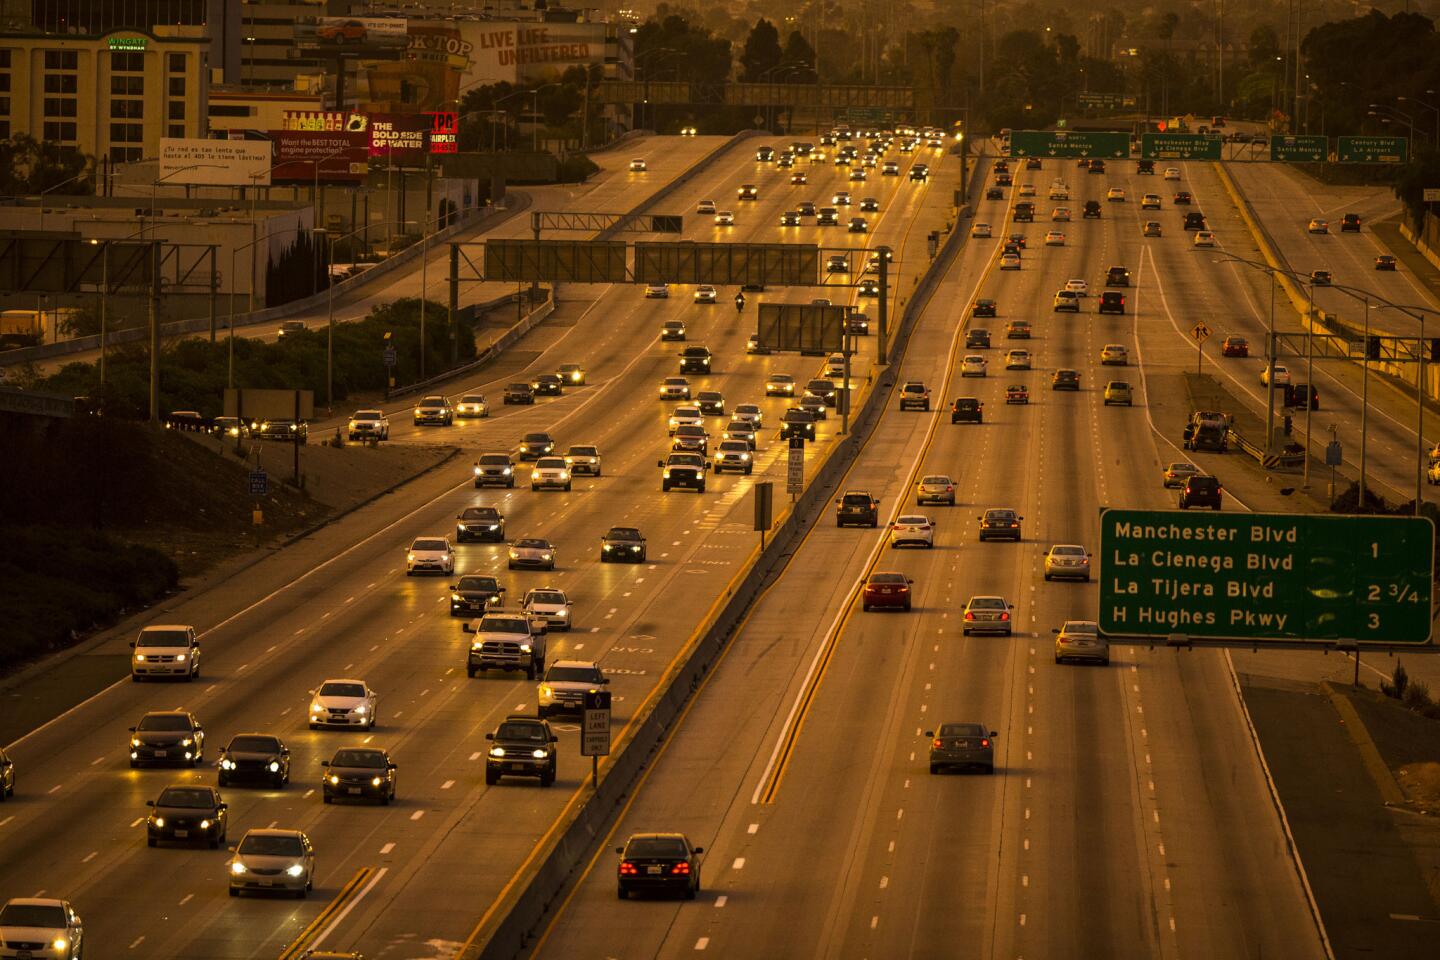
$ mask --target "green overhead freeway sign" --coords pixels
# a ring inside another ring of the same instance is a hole
[[[1179,633],[1197,639],[1232,639],[1248,641],[1355,641],[1389,645],[1426,645],[1430,640],[1435,526],[1426,518],[1372,517],[1284,514],[1232,514],[1106,509],[1101,517],[1099,625],[1104,633],[1122,636],[1161,637]]]
[[[1328,158],[1328,137],[1317,135],[1290,136],[1282,135],[1272,135],[1270,139],[1270,157],[1272,161],[1289,162],[1325,162]]]
[[[1337,138],[1337,162],[1358,162],[1405,163],[1408,158],[1408,139],[1404,137],[1342,136]]]
[[[1013,131],[1011,137],[1011,155],[1017,157],[1041,157],[1123,159],[1129,157],[1129,134],[1121,132],[1082,132],[1058,130],[1054,131]]]
[[[1148,159],[1178,159],[1217,160],[1221,159],[1222,138],[1216,136],[1182,133],[1143,133],[1141,140],[1141,157]]]

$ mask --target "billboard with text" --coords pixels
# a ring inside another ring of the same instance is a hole
[[[276,182],[358,183],[364,179],[369,167],[369,135],[363,132],[292,130],[269,131],[275,146],[275,166],[271,178]]]
[[[380,59],[397,59],[403,57],[408,44],[407,20],[399,18],[363,17],[316,17],[313,22],[296,22],[294,27],[297,46],[309,52],[319,51],[323,55],[339,55]]]
[[[265,141],[227,140],[196,138],[161,138],[157,182],[161,184],[192,185],[257,186],[270,184],[271,144]]]

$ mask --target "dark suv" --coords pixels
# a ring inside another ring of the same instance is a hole
[[[951,412],[951,423],[983,423],[983,404],[977,398],[969,397],[963,397],[955,400],[952,405]]]
[[[1343,232],[1360,232],[1361,226],[1360,216],[1355,213],[1347,213],[1343,215],[1340,230]]]
[[[494,785],[503,776],[537,777],[543,787],[550,787],[555,781],[557,769],[557,751],[555,745],[558,741],[547,720],[518,715],[509,715],[495,731],[485,735],[492,743],[487,755],[485,778],[487,784]]]
[[[1111,313],[1124,315],[1125,311],[1125,299],[1123,294],[1117,291],[1103,291],[1098,302],[1098,313],[1103,314]]]
[[[1193,230],[1202,230],[1206,229],[1206,221],[1204,215],[1196,210],[1185,214],[1184,230],[1188,231]]]
[[[878,527],[878,507],[879,501],[866,492],[849,491],[836,500],[836,527],[843,527],[847,525]]]
[[[1102,211],[1101,204],[1095,200],[1090,200],[1085,202],[1083,213],[1083,218],[1093,218],[1098,219],[1102,217]]]
[[[530,383],[511,383],[506,386],[503,396],[503,404],[533,404],[535,400],[535,391]]]
[[[1217,511],[1221,509],[1222,487],[1216,477],[1200,475],[1189,478],[1181,489],[1178,500],[1179,509],[1187,509],[1192,506],[1204,507],[1208,506]]]
[[[681,352],[679,370],[681,374],[692,373],[707,374],[711,372],[711,354],[707,347],[700,346],[686,348]]]
[[[984,328],[972,328],[966,332],[965,349],[987,349],[991,347],[991,335],[989,330]],[[992,311],[989,315],[994,316],[992,304]],[[979,306],[977,303],[977,311]]]
[[[1105,283],[1106,287],[1130,287],[1130,273],[1126,267],[1122,266],[1111,266],[1107,272]]]

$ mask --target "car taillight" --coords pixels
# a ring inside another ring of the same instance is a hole
[[[933,746],[936,748],[943,748],[943,741],[937,738],[933,742]]]
[[[967,611],[964,616],[965,620],[974,621],[974,616],[973,612]]]
[[[991,744],[989,738],[982,738],[980,744],[983,747],[988,748]]]
[[[1000,619],[1003,620],[1009,620],[1011,615],[1007,612],[1002,612]]]
[[[908,587],[903,585],[897,587],[897,592],[908,592]]]
[[[619,874],[623,876],[630,875],[638,875],[638,870],[635,864],[629,861],[621,861],[619,868]]]
[[[946,489],[948,493],[949,492],[954,490],[953,485],[947,485]]]
[[[677,875],[689,875],[691,871],[690,865],[688,861],[682,861],[673,865],[671,869],[671,873]]]

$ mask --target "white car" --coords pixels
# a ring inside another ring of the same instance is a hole
[[[1066,241],[1066,235],[1060,231],[1050,231],[1045,234],[1044,243],[1048,246],[1064,246]]]
[[[668,284],[662,283],[657,284],[647,284],[645,291],[645,298],[650,299],[665,299],[669,297]]]
[[[703,414],[699,407],[682,406],[674,409],[668,421],[668,433],[673,436],[678,428],[682,426],[704,426]]]
[[[1005,359],[1005,370],[1030,370],[1032,366],[1031,353],[1026,349],[1013,349],[1007,352]]]
[[[1194,235],[1193,245],[1197,247],[1204,247],[1213,248],[1215,245],[1215,234],[1210,231],[1199,231]]]
[[[436,572],[449,575],[454,572],[455,556],[453,548],[448,538],[432,537],[419,537],[414,540],[407,553],[406,575],[410,576],[422,572]]]
[[[368,730],[374,727],[377,715],[378,696],[363,679],[328,679],[310,693],[312,697],[308,721],[310,728],[330,726],[359,726]]]
[[[635,158],[630,161],[629,166],[630,171],[635,172],[643,172],[647,171],[647,164],[645,160],[641,158]]]
[[[32,957],[36,960],[59,958],[70,960],[81,956],[84,941],[81,920],[68,901],[42,898],[16,898],[8,901],[0,909],[0,955],[8,957]]]
[[[1022,198],[1032,198],[1036,196],[1036,187],[1032,184],[1022,184],[1019,189],[1018,196]]]
[[[730,469],[750,475],[753,467],[753,461],[750,442],[738,439],[726,439],[719,444],[712,463],[712,470],[718,474]]]
[[[921,515],[902,515],[892,523],[890,531],[890,544],[892,548],[908,545],[922,546],[926,548],[933,548],[934,523],[929,517]]]
[[[531,480],[531,491],[537,491],[543,488],[557,488],[567,491],[572,489],[571,473],[564,457],[548,456],[539,458],[532,469]]]
[[[971,237],[983,239],[992,237],[992,229],[989,223],[976,223],[972,226]]]
[[[840,354],[834,354],[827,358],[824,376],[828,378],[840,378],[845,376],[846,358]]]
[[[455,408],[455,415],[461,419],[485,418],[489,416],[488,402],[483,394],[466,394],[461,396]]]
[[[1181,461],[1170,463],[1162,473],[1162,485],[1166,488],[1184,487],[1188,478],[1202,474],[1201,469],[1193,463]]]
[[[1057,207],[1052,210],[1051,217],[1052,222],[1070,222],[1072,218],[1070,209],[1066,207]]]
[[[718,300],[718,294],[715,288],[709,285],[700,285],[695,290],[693,299],[695,303],[715,304]]]
[[[961,371],[962,377],[976,376],[985,377],[987,370],[987,361],[984,356],[976,354],[970,354],[963,357]]]
[[[662,382],[659,389],[659,396],[661,400],[689,400],[691,395],[688,380],[683,377],[667,377]]]
[[[250,829],[234,848],[235,852],[228,865],[229,893],[233,897],[248,889],[267,891],[281,890],[304,898],[313,887],[315,864],[313,845],[304,831],[284,829]]]
[[[1152,193],[1143,194],[1141,205],[1141,210],[1152,209],[1161,209],[1162,203],[1160,196]]]
[[[136,682],[146,677],[182,677],[188,681],[200,676],[200,648],[194,627],[185,625],[152,625],[143,628],[136,640],[131,643],[134,653],[131,659],[131,679]]]
[[[1328,221],[1320,218],[1313,218],[1308,222],[1307,231],[1312,234],[1328,234]]]
[[[1086,582],[1090,581],[1090,554],[1083,546],[1070,544],[1058,544],[1052,546],[1046,554],[1044,562],[1044,580],[1048,581],[1061,578],[1080,579]]]
[[[523,601],[523,609],[531,618],[543,618],[550,627],[568,632],[572,626],[572,605],[564,591],[551,587],[542,587],[528,590]]]
[[[714,214],[713,223],[717,226],[733,226],[735,222],[735,218],[733,212],[728,210],[720,210]]]
[[[520,567],[536,567],[554,571],[556,562],[556,550],[548,540],[541,538],[522,538],[512,542],[508,553],[507,564],[509,569]]]
[[[763,425],[763,412],[758,404],[744,403],[736,406],[732,415],[732,420],[746,420],[758,429]]]
[[[1070,279],[1065,283],[1064,290],[1075,293],[1078,296],[1083,297],[1088,296],[1088,282],[1082,279]]]
[[[1106,198],[1107,202],[1126,202],[1126,191],[1120,187],[1112,187],[1107,192]]]
[[[1167,181],[1179,181],[1181,178],[1181,173],[1178,167],[1169,167],[1164,170],[1163,179]]]
[[[717,209],[715,201],[711,199],[701,199],[697,205],[697,214],[706,215],[716,215]]]
[[[1048,199],[1053,200],[1069,200],[1069,192],[1067,186],[1059,185],[1052,185],[1048,193]]]
[[[1021,270],[1021,260],[1018,254],[1012,253],[1006,253],[1001,256],[999,270]]]
[[[348,439],[352,442],[362,439],[388,440],[389,422],[383,411],[374,409],[356,410],[349,420],[347,426]]]
[[[1111,343],[1103,346],[1100,356],[1100,365],[1128,365],[1128,352],[1125,346],[1121,344]]]
[[[1275,362],[1272,368],[1275,386],[1283,386],[1291,383],[1291,376],[1287,366]],[[1268,365],[1261,372],[1261,384],[1266,386],[1270,385],[1272,367]]]
[[[564,460],[568,467],[572,476],[583,474],[599,478],[602,474],[601,458],[597,447],[593,445],[571,445],[564,455]]]

